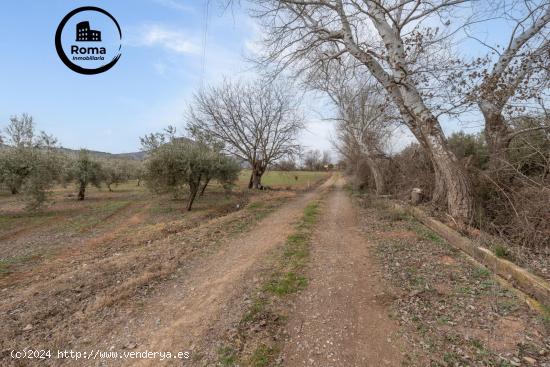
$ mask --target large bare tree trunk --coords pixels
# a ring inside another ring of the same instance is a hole
[[[428,135],[429,147],[431,151],[436,168],[441,176],[441,180],[445,183],[447,202],[447,207],[450,215],[462,222],[466,223],[473,218],[474,210],[473,194],[470,179],[462,166],[456,157],[448,147],[446,141],[440,128],[432,125],[428,131]]]
[[[261,189],[262,187],[261,183],[261,179],[266,169],[266,168],[262,161],[260,160],[252,163],[252,171],[250,179],[248,188],[251,189]]]
[[[493,108],[481,102],[480,108],[484,116],[485,122],[485,135],[489,153],[489,168],[494,171],[498,171],[503,167],[505,162],[507,159],[507,151],[509,143],[509,130],[501,111],[497,108]]]
[[[385,192],[385,185],[383,176],[377,161],[371,157],[367,157],[366,160],[372,175],[374,179],[375,185],[376,194],[379,195],[383,195]]]
[[[373,18],[373,23],[386,47],[391,68],[391,75],[370,55],[359,47],[355,41],[350,24],[341,4],[337,9],[342,22],[343,40],[348,48],[349,52],[364,64],[387,91],[399,109],[403,118],[413,133],[425,147],[434,165],[436,177],[439,181],[436,185],[438,198],[440,201],[441,189],[444,183],[447,200],[447,209],[450,215],[456,218],[460,222],[469,222],[473,216],[473,197],[469,178],[453,153],[448,147],[439,122],[424,102],[422,97],[414,82],[410,79],[403,41],[387,21],[386,14],[380,5],[375,2],[371,2],[369,7]]]
[[[436,186],[434,192],[434,200],[441,200],[442,190],[444,184],[448,213],[460,222],[466,223],[472,220],[474,212],[474,201],[470,178],[454,154],[449,148],[438,120],[425,105],[421,97],[416,90],[410,87],[403,87],[400,89],[405,106],[411,106],[411,113],[415,116],[416,120],[415,124],[419,129],[411,129],[414,134],[421,133],[423,142],[434,165],[436,180]]]
[[[446,186],[445,182],[444,177],[434,159],[425,136],[422,133],[421,129],[416,128],[411,130],[424,150],[428,156],[434,170],[434,186],[432,194],[432,203],[437,207],[446,207],[447,205]]]
[[[446,206],[447,195],[446,194],[446,186],[443,174],[440,171],[439,167],[432,158],[432,165],[434,169],[434,188],[432,194],[432,202],[436,207]]]
[[[374,179],[374,184],[376,188],[376,195],[382,195],[384,194],[386,189],[384,183],[384,178],[382,175],[382,171],[381,173],[380,168],[376,162],[372,161],[372,164],[370,161],[369,164],[370,170]]]

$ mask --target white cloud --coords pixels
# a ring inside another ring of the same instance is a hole
[[[173,0],[154,0],[154,3],[155,2],[166,7],[174,9],[185,12],[191,12],[195,10],[190,6],[183,3],[179,1]]]
[[[130,39],[129,44],[133,46],[141,46],[152,47],[159,46],[174,53],[183,54],[198,54],[200,49],[197,42],[196,42],[182,30],[172,29],[165,26],[156,24],[144,26],[135,36]]]

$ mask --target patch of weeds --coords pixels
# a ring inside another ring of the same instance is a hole
[[[450,322],[451,320],[450,316],[444,315],[437,318],[437,322],[441,325],[444,325]]]
[[[443,357],[443,361],[448,364],[446,365],[452,366],[459,365],[461,361],[461,359],[459,355],[457,353],[453,352],[446,352]]]
[[[25,254],[27,255],[22,255],[8,258],[0,260],[0,275],[5,275],[10,273],[11,271],[11,267],[21,264],[30,260],[37,256],[39,256],[35,254]]]
[[[550,329],[550,306],[544,305],[545,304],[540,304],[540,310],[541,316],[540,316],[542,321],[546,328]]]
[[[268,365],[275,357],[278,351],[278,348],[268,346],[264,344],[258,346],[251,356],[249,362],[250,365],[254,367],[263,367]]]
[[[417,330],[419,334],[424,335],[426,335],[430,330],[428,326],[422,323],[418,323],[416,326],[416,330]]]
[[[298,292],[306,287],[308,282],[306,278],[293,272],[286,272],[283,276],[277,277],[266,284],[265,289],[270,292],[279,296],[286,295]]]
[[[293,257],[298,258],[302,258],[307,257],[308,253],[307,248],[309,237],[304,233],[296,233],[291,235],[287,239],[287,245],[284,250],[283,256],[286,258],[291,258]]]
[[[483,267],[477,267],[473,273],[472,276],[476,279],[484,279],[490,276],[491,273],[487,268]]]
[[[489,355],[489,351],[488,351],[480,340],[476,339],[472,339],[471,341],[472,345],[476,350],[477,353],[482,356],[486,356]]]
[[[479,285],[479,287],[482,291],[487,292],[495,288],[496,284],[497,285],[494,280],[490,279],[486,279],[482,281],[481,281]]]
[[[405,212],[392,208],[387,210],[381,215],[381,219],[387,220],[392,222],[405,221],[410,219],[410,216]]]
[[[304,209],[303,222],[302,224],[308,227],[312,225],[316,222],[318,211],[318,202],[313,202],[315,203],[311,203]]]
[[[498,312],[503,315],[505,315],[513,312],[520,308],[520,306],[516,298],[509,298],[511,299],[506,299],[498,302]]]
[[[426,277],[416,275],[412,277],[412,283],[415,288],[418,288],[423,289],[426,287],[427,281],[425,278]]]
[[[430,231],[426,231],[425,236],[426,239],[437,244],[443,245],[445,242],[443,239],[436,234]]]
[[[0,260],[0,275],[8,274],[9,272],[9,264],[7,264],[5,260]]]
[[[443,245],[447,242],[431,230],[420,224],[416,224],[411,226],[410,225],[410,229],[417,233],[420,237],[424,239],[432,242],[439,245]]]
[[[496,256],[500,258],[509,259],[511,259],[511,254],[509,250],[505,247],[497,244],[493,247],[493,251]]]
[[[261,209],[265,207],[264,203],[262,202],[256,201],[258,202],[253,202],[248,205],[247,208],[247,209],[252,210]]]
[[[303,289],[307,286],[307,279],[303,276],[299,274],[302,269],[309,254],[309,249],[310,229],[316,222],[318,211],[318,203],[314,202],[306,206],[301,222],[296,226],[296,232],[287,237],[280,262],[280,270],[273,275],[264,286],[264,290],[276,295],[281,296],[295,293]]]
[[[232,367],[237,365],[238,361],[237,353],[235,349],[233,347],[229,346],[223,346],[225,347],[221,347],[218,351],[218,359],[219,365],[226,367]]]
[[[475,295],[476,293],[474,289],[467,285],[463,285],[465,286],[459,286],[456,290],[456,291],[458,294],[469,295]]]
[[[247,323],[259,318],[259,315],[261,315],[265,313],[268,302],[265,298],[255,298],[247,311],[244,315],[241,321],[241,323]]]

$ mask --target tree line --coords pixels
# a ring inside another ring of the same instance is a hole
[[[429,160],[434,174],[434,187],[430,195],[434,203],[443,205],[456,222],[471,223],[477,211],[472,178],[450,147],[441,127],[442,116],[457,116],[468,110],[479,109],[484,121],[484,135],[488,150],[490,166],[495,172],[506,165],[508,148],[515,138],[534,129],[547,129],[547,124],[515,129],[510,116],[530,106],[544,112],[544,95],[548,86],[548,24],[550,20],[550,4],[546,1],[470,1],[466,0],[408,1],[386,0],[367,1],[325,0],[282,1],[253,0],[252,13],[263,26],[263,49],[257,57],[258,65],[272,75],[290,71],[308,86],[326,91],[339,107],[339,119],[349,119],[349,98],[358,99],[357,92],[362,93],[360,86],[370,83],[369,94],[375,93],[370,118],[384,108],[383,116],[377,117],[383,130],[392,123],[405,127],[414,136]],[[507,41],[503,45],[486,43],[476,36],[476,26],[492,19],[502,19],[509,23]],[[477,43],[487,51],[482,57],[460,57],[462,43],[459,36]],[[370,153],[371,158],[377,149],[373,147]]]
[[[75,154],[69,154],[58,147],[56,138],[42,131],[37,133],[32,115],[24,114],[18,116],[11,117],[8,125],[0,136],[0,185],[14,195],[19,194],[29,210],[39,209],[46,203],[55,185],[61,185],[65,186],[73,182],[77,186],[77,200],[85,200],[86,188],[92,185],[98,187],[103,183],[110,192],[113,187],[132,179],[136,179],[139,185],[143,175],[142,164],[136,160],[95,158],[84,148]]]
[[[335,142],[351,173],[366,177],[378,194],[394,192],[406,180],[410,185],[398,189],[410,192],[413,183],[422,184],[425,199],[446,212],[458,226],[475,225],[517,240],[521,244],[539,245],[540,240],[548,249],[550,200],[548,176],[550,119],[547,108],[550,82],[550,3],[545,0],[505,0],[495,1],[445,0],[428,1],[374,0],[359,1],[349,0],[252,0],[251,13],[262,25],[262,49],[254,56],[259,70],[271,76],[286,74],[301,82],[306,89],[319,91],[328,97],[336,108],[337,129]],[[481,118],[482,131],[478,134],[445,136],[441,122],[457,124],[475,113]],[[399,132],[404,130],[413,135],[416,143],[401,152],[395,147]],[[498,37],[479,36],[485,24],[498,30]],[[477,52],[467,57],[471,48]]]
[[[248,185],[249,189],[263,189],[261,178],[268,168],[279,162],[292,161],[301,150],[296,138],[303,127],[303,121],[295,98],[287,87],[281,84],[256,80],[252,81],[227,81],[197,92],[186,110],[185,132],[179,136],[171,125],[161,132],[149,134],[140,138],[142,150],[146,155],[144,162],[118,159],[99,159],[83,149],[75,156],[69,156],[57,147],[57,139],[43,132],[37,135],[32,117],[26,114],[12,117],[5,131],[4,143],[0,152],[0,184],[26,201],[28,209],[38,209],[46,203],[54,185],[76,184],[78,200],[84,200],[88,186],[100,187],[103,183],[111,192],[112,187],[135,178],[139,184],[143,179],[150,190],[159,194],[170,194],[177,198],[186,197],[186,208],[190,211],[197,196],[202,196],[211,182],[215,181],[228,191],[237,180],[242,167],[249,167],[251,172]],[[325,153],[322,162],[314,151],[307,162],[311,169],[319,169],[328,159]]]

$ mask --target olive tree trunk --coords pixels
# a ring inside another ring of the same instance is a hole
[[[190,191],[189,194],[187,207],[187,211],[191,211],[192,210],[192,206],[199,190],[200,184],[200,179],[196,182],[192,181],[189,183],[189,187]]]
[[[203,196],[206,189],[210,181],[210,178],[206,179],[204,184],[201,189],[200,194],[199,196]]]
[[[80,182],[79,187],[78,196],[78,200],[84,200],[85,198],[86,183],[82,182]]]

